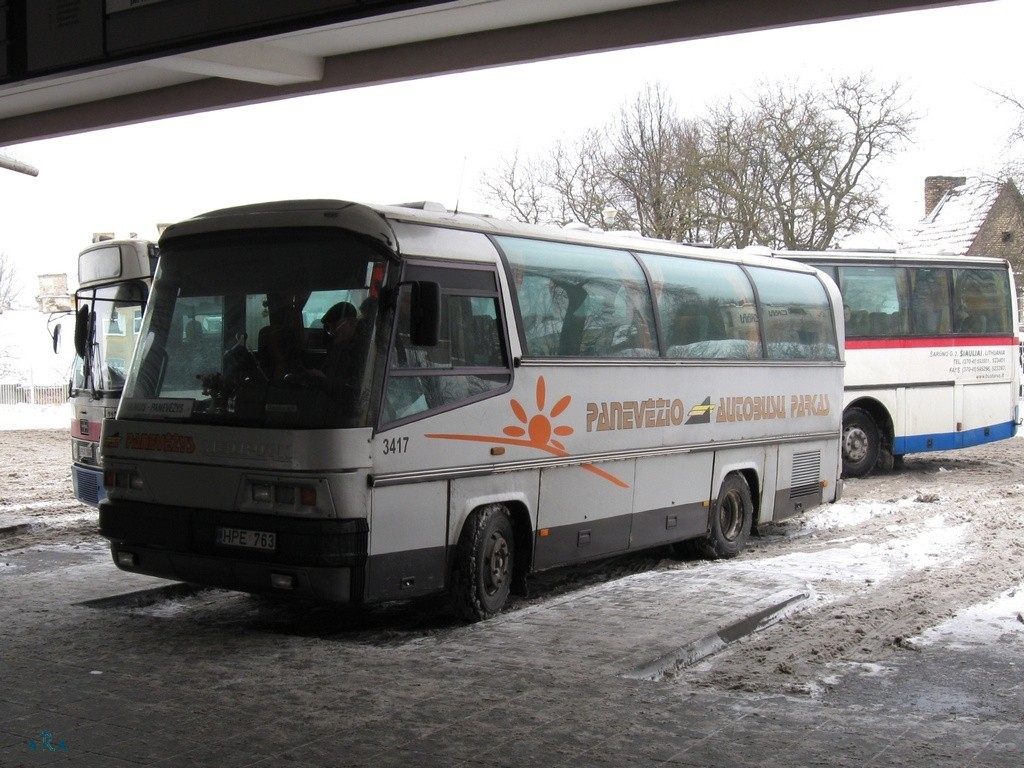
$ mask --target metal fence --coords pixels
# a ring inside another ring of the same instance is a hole
[[[29,404],[56,405],[66,403],[68,399],[68,385],[27,386],[19,384],[0,384],[0,404],[6,405],[13,404]]]

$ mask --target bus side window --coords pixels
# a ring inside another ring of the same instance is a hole
[[[653,305],[643,272],[635,257],[626,251],[573,244],[500,237],[495,239],[505,255],[514,284],[522,323],[522,338],[525,355],[541,357],[654,357],[659,355],[655,333]]]
[[[907,334],[912,313],[908,311],[910,292],[906,268],[886,266],[843,266],[838,269],[839,283],[845,307],[849,309],[847,335],[865,337],[890,337]]]
[[[698,259],[682,259],[677,257],[643,254],[641,258],[650,275],[658,301],[658,310],[666,338],[666,356],[672,358],[715,359],[756,359],[762,356],[758,317],[752,288],[747,277],[737,265]]]
[[[709,338],[710,321],[706,315],[698,314],[691,308],[684,308],[675,318],[669,338],[669,345],[688,344],[704,341]]]
[[[910,271],[912,302],[912,332],[918,334],[946,334],[950,332],[950,297],[947,270],[932,268],[915,268]]]
[[[820,280],[814,274],[797,274],[757,267],[748,267],[757,288],[762,310],[769,359],[810,359],[821,360],[836,359],[838,353],[827,294]]]
[[[423,269],[423,279],[436,280],[442,287],[441,335],[435,347],[417,347],[410,344],[410,290],[404,286],[400,292],[393,346],[389,356],[389,369],[381,418],[384,424],[406,420],[431,411],[442,410],[457,403],[484,398],[506,387],[511,379],[503,337],[495,273],[481,270],[461,270],[432,267]],[[446,285],[456,286],[459,293],[444,290]],[[404,277],[412,280],[409,270]],[[412,272],[417,279],[421,276],[419,272]]]
[[[958,331],[973,333],[1008,333],[1012,327],[1010,319],[1011,311],[1005,298],[1009,295],[1008,278],[1005,272],[983,269],[956,269],[954,273],[954,289]]]
[[[499,327],[494,303],[477,299],[471,299],[470,313],[463,326],[464,333],[461,338],[460,355],[467,365],[482,366],[504,366],[505,362]]]
[[[525,267],[516,272],[521,276],[518,286],[518,295],[524,335],[528,342],[527,348],[530,354],[541,356],[552,356],[557,354],[563,319],[567,302],[563,291],[557,287],[549,277],[525,273]]]

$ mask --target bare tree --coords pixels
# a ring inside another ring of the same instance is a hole
[[[703,182],[701,202],[708,218],[704,235],[707,241],[722,247],[746,247],[760,242],[764,231],[770,227],[768,192],[769,161],[757,139],[760,127],[757,115],[737,110],[733,102],[729,101],[712,108],[703,121],[700,175]]]
[[[574,141],[558,140],[544,158],[522,161],[516,152],[497,172],[483,176],[484,195],[518,221],[564,225],[577,222],[596,228],[635,229],[646,235],[674,239],[695,239],[700,227],[693,223],[699,176],[694,160],[698,147],[696,123],[682,123],[673,113],[671,102],[660,86],[650,84],[604,128],[590,130]]]
[[[608,169],[612,161],[606,151],[607,133],[596,129],[588,131],[576,144],[557,141],[548,162],[550,191],[557,197],[559,213],[555,222],[563,226],[576,222],[595,228],[629,228],[633,226],[633,218],[624,198]]]
[[[506,211],[512,220],[527,223],[539,223],[563,226],[579,222],[595,228],[607,227],[610,222],[605,221],[607,211],[621,207],[621,200],[607,171],[609,161],[603,151],[604,133],[592,129],[575,142],[557,141],[545,157],[521,159],[517,150],[496,172],[483,175],[481,183],[485,197]],[[628,212],[623,210],[620,225],[628,221]]]
[[[881,200],[881,184],[869,171],[880,160],[893,157],[911,138],[917,118],[910,110],[899,84],[877,85],[867,74],[855,79],[843,79],[832,83],[832,91],[824,95],[824,119],[810,135],[811,142],[817,139],[818,145],[812,156],[811,177],[814,196],[808,211],[809,225],[805,241],[810,248],[826,248],[841,234],[852,234],[873,225],[883,224],[887,219],[887,210]]]
[[[0,252],[0,311],[11,307],[18,292],[16,284],[18,277],[16,268],[6,253]]]
[[[574,220],[600,227],[609,208],[617,210],[615,226],[637,228],[643,235],[681,241],[705,241],[716,245],[740,247],[757,244],[794,249],[826,249],[839,237],[887,220],[878,182],[869,171],[882,159],[893,156],[910,136],[916,118],[908,111],[899,84],[880,86],[867,75],[837,80],[820,89],[801,90],[792,85],[764,86],[758,98],[745,108],[731,101],[712,107],[701,120],[681,120],[661,85],[648,85],[602,130],[591,130],[575,143],[558,142],[545,160],[520,165],[517,156],[485,184],[491,198],[518,220],[564,224]]]
[[[0,313],[10,307],[16,294],[15,285],[17,277],[15,268],[11,261],[6,253],[0,252]],[[1,346],[0,351],[0,379],[8,378],[15,374],[15,370],[12,364],[12,357],[10,351],[6,346]]]
[[[702,230],[703,220],[697,205],[701,183],[699,175],[699,128],[695,122],[682,121],[675,114],[671,100],[660,85],[648,84],[632,103],[621,108],[617,120],[608,131],[611,152],[608,171],[620,190],[620,196],[629,206],[639,231],[646,236],[677,240],[697,240]]]
[[[908,110],[899,85],[877,86],[867,75],[854,79],[841,79],[820,90],[800,90],[789,84],[763,90],[751,110],[737,113],[731,106],[712,113],[709,130],[719,139],[714,157],[727,159],[723,168],[708,169],[721,207],[729,213],[728,244],[740,246],[753,243],[792,249],[826,249],[840,236],[885,223],[887,211],[882,201],[880,183],[868,172],[881,159],[891,157],[909,139],[915,118]]]
[[[1016,182],[1018,187],[1024,185],[1024,101],[1015,95],[988,89],[1001,103],[1015,114],[1017,121],[1007,138],[1007,160],[1004,167],[1000,171],[999,176],[1012,179]]]
[[[505,210],[512,220],[524,223],[551,223],[550,197],[544,177],[546,169],[535,161],[521,161],[517,149],[510,158],[503,159],[501,167],[494,172],[484,175],[481,181],[485,196]]]
[[[1011,109],[1016,113],[1018,124],[1012,129],[1008,140],[1013,144],[1020,144],[1024,143],[1024,102],[1018,97],[1012,94],[988,89],[990,93],[997,97],[1003,104]]]

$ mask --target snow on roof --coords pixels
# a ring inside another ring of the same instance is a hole
[[[908,253],[933,253],[946,252],[964,256],[974,241],[1002,190],[1002,182],[985,179],[972,179],[946,193],[928,216],[898,235],[901,250]]]

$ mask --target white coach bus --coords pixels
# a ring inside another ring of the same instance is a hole
[[[75,294],[74,342],[76,354],[69,394],[72,409],[71,434],[73,488],[76,499],[95,507],[104,496],[98,453],[102,420],[114,415],[134,348],[158,255],[155,242],[132,240],[104,240],[80,251],[78,263],[79,286]],[[54,350],[59,342],[55,331]]]
[[[879,464],[889,469],[906,454],[963,448],[1013,437],[1020,422],[1020,346],[1016,330],[1016,294],[1012,270],[1005,260],[944,255],[915,255],[880,252],[827,251],[823,252],[786,252],[775,254],[811,264],[827,273],[840,287],[845,307],[847,360],[844,407],[843,466],[846,477],[864,476]]]
[[[473,621],[496,613],[529,572],[654,546],[687,544],[712,557],[736,556],[754,527],[838,498],[843,358],[841,303],[835,284],[805,264],[649,240],[514,224],[419,206],[373,207],[338,201],[292,201],[216,211],[172,226],[161,237],[161,260],[117,418],[103,423],[103,462],[108,498],[100,506],[100,529],[121,569],[243,591],[299,592],[333,602],[376,603],[447,591],[460,615]],[[217,328],[186,344],[181,328],[199,315]]]

